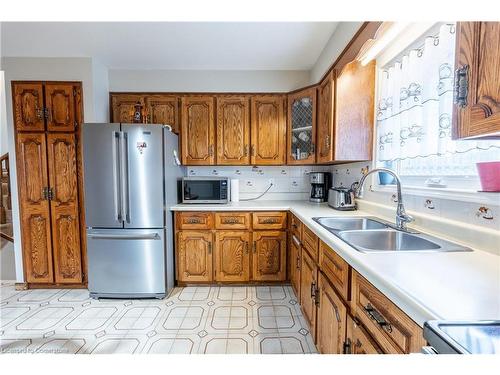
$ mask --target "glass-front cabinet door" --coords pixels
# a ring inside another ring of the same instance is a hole
[[[315,162],[315,148],[316,126],[316,88],[314,87],[294,93],[288,95],[288,121],[287,164],[311,164]]]

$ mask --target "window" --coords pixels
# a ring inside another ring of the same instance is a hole
[[[421,38],[414,43],[414,47],[408,48],[387,64],[381,67],[378,73],[376,132],[376,163],[378,167],[388,167],[397,171],[405,185],[444,187],[471,190],[480,189],[475,162],[500,160],[500,141],[455,141],[451,140],[451,132],[453,100],[455,44],[455,24],[439,24],[432,29],[429,35]],[[392,179],[381,178],[380,184],[390,183]]]

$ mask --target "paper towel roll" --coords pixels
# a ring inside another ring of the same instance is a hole
[[[238,202],[239,200],[239,179],[231,179],[230,184],[230,191],[231,201],[234,202]]]

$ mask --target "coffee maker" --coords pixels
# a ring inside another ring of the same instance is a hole
[[[310,201],[313,202],[319,203],[327,201],[328,197],[328,191],[331,186],[331,173],[327,172],[312,172],[309,174],[310,178],[311,188]]]

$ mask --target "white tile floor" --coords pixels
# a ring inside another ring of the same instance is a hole
[[[0,286],[0,352],[5,353],[193,353],[219,354],[266,353],[281,354],[316,353],[316,349],[292,288],[288,286],[215,286],[176,288],[167,300],[89,300],[88,290],[39,290],[15,291],[13,282],[2,282]]]

